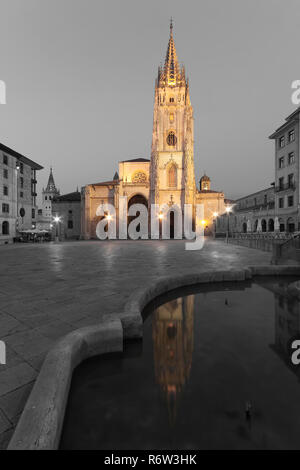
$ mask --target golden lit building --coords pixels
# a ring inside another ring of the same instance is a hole
[[[210,190],[210,179],[205,175],[201,180],[199,191],[196,186],[194,167],[194,119],[190,96],[189,83],[185,75],[185,68],[179,66],[173,35],[173,25],[171,21],[170,28],[170,34],[165,62],[163,67],[159,67],[155,87],[154,112],[152,139],[151,160],[141,158],[123,161],[119,163],[119,171],[111,181],[87,185],[82,190],[82,239],[96,238],[96,227],[100,218],[96,216],[97,207],[102,204],[113,204],[118,215],[118,204],[119,196],[128,196],[128,207],[135,203],[142,203],[150,209],[151,204],[169,205],[171,213],[174,205],[184,211],[184,204],[192,204],[194,217],[196,204],[203,204],[205,225],[212,226],[214,213],[224,213],[224,193]]]

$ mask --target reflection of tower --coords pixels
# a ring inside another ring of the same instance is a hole
[[[170,423],[174,424],[176,418],[179,396],[182,391],[185,384],[189,377],[192,363],[193,345],[194,309],[194,296],[189,296],[171,301],[157,308],[153,317],[153,339],[154,355],[155,373],[156,381],[160,386],[165,396],[167,401]]]

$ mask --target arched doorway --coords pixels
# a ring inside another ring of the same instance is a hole
[[[258,220],[255,220],[254,227],[254,232],[257,232],[258,224]]]
[[[2,235],[9,235],[9,223],[8,221],[4,221],[2,224]]]
[[[243,233],[247,233],[247,224],[245,221],[242,226]]]
[[[148,210],[148,202],[146,198],[146,197],[141,194],[136,194],[129,199],[128,204],[128,209],[135,204],[140,204],[144,205]],[[127,221],[127,225],[129,225],[131,221],[137,218],[140,214],[138,211],[137,214],[134,216],[128,216]],[[140,230],[140,223],[137,228],[137,232],[141,231]]]
[[[267,223],[265,219],[262,219],[261,224],[262,228],[262,232],[266,232],[267,230]]]
[[[269,219],[268,224],[268,231],[270,232],[274,232],[274,221],[273,219]]]

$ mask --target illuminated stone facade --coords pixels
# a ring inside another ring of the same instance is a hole
[[[110,203],[114,205],[118,217],[118,204],[119,196],[128,196],[128,206],[135,202],[145,204],[149,209],[151,204],[168,205],[171,212],[174,205],[184,211],[184,204],[191,204],[193,208],[193,218],[195,218],[195,204],[204,204],[203,224],[209,229],[212,225],[214,212],[219,214],[224,212],[224,193],[210,190],[210,180],[205,176],[209,182],[197,189],[195,180],[194,163],[194,119],[190,96],[189,83],[185,75],[185,68],[179,66],[173,35],[173,26],[171,22],[168,47],[164,66],[158,69],[158,76],[155,83],[154,116],[153,123],[151,160],[141,158],[119,162],[119,171],[111,181],[87,185],[82,190],[82,239],[96,238],[96,227],[100,218],[95,215],[98,205]]]

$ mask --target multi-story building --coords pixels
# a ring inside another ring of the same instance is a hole
[[[81,194],[77,189],[77,191],[67,194],[54,197],[52,201],[53,230],[53,238],[55,237],[57,232],[59,238],[64,239],[79,239],[81,234]],[[56,228],[56,223],[58,225]],[[57,221],[54,219],[57,218]]]
[[[299,167],[300,163],[300,126],[299,122],[300,108],[286,118],[286,122],[282,125],[269,137],[275,141],[275,181],[271,187],[246,196],[234,201],[227,213],[218,218],[216,222],[217,232],[243,233],[270,232],[292,232],[300,230],[300,171]]]
[[[41,170],[43,167],[23,155],[8,147],[0,143],[0,244],[11,242],[22,231],[35,228],[37,219],[36,188],[37,181],[36,176],[37,170]]]
[[[275,224],[275,217],[274,188],[272,185],[271,187],[257,192],[241,198],[237,200],[232,204],[228,204],[230,211],[222,216],[217,218],[216,223],[217,232],[226,233],[227,231],[231,234],[234,233],[263,232],[274,232],[277,227]]]
[[[300,188],[299,168],[300,154],[300,124],[299,120],[300,112],[300,107],[286,118],[285,122],[269,137],[275,141],[275,211],[278,218],[279,227],[281,231],[293,232],[295,230],[300,230],[299,204]]]

